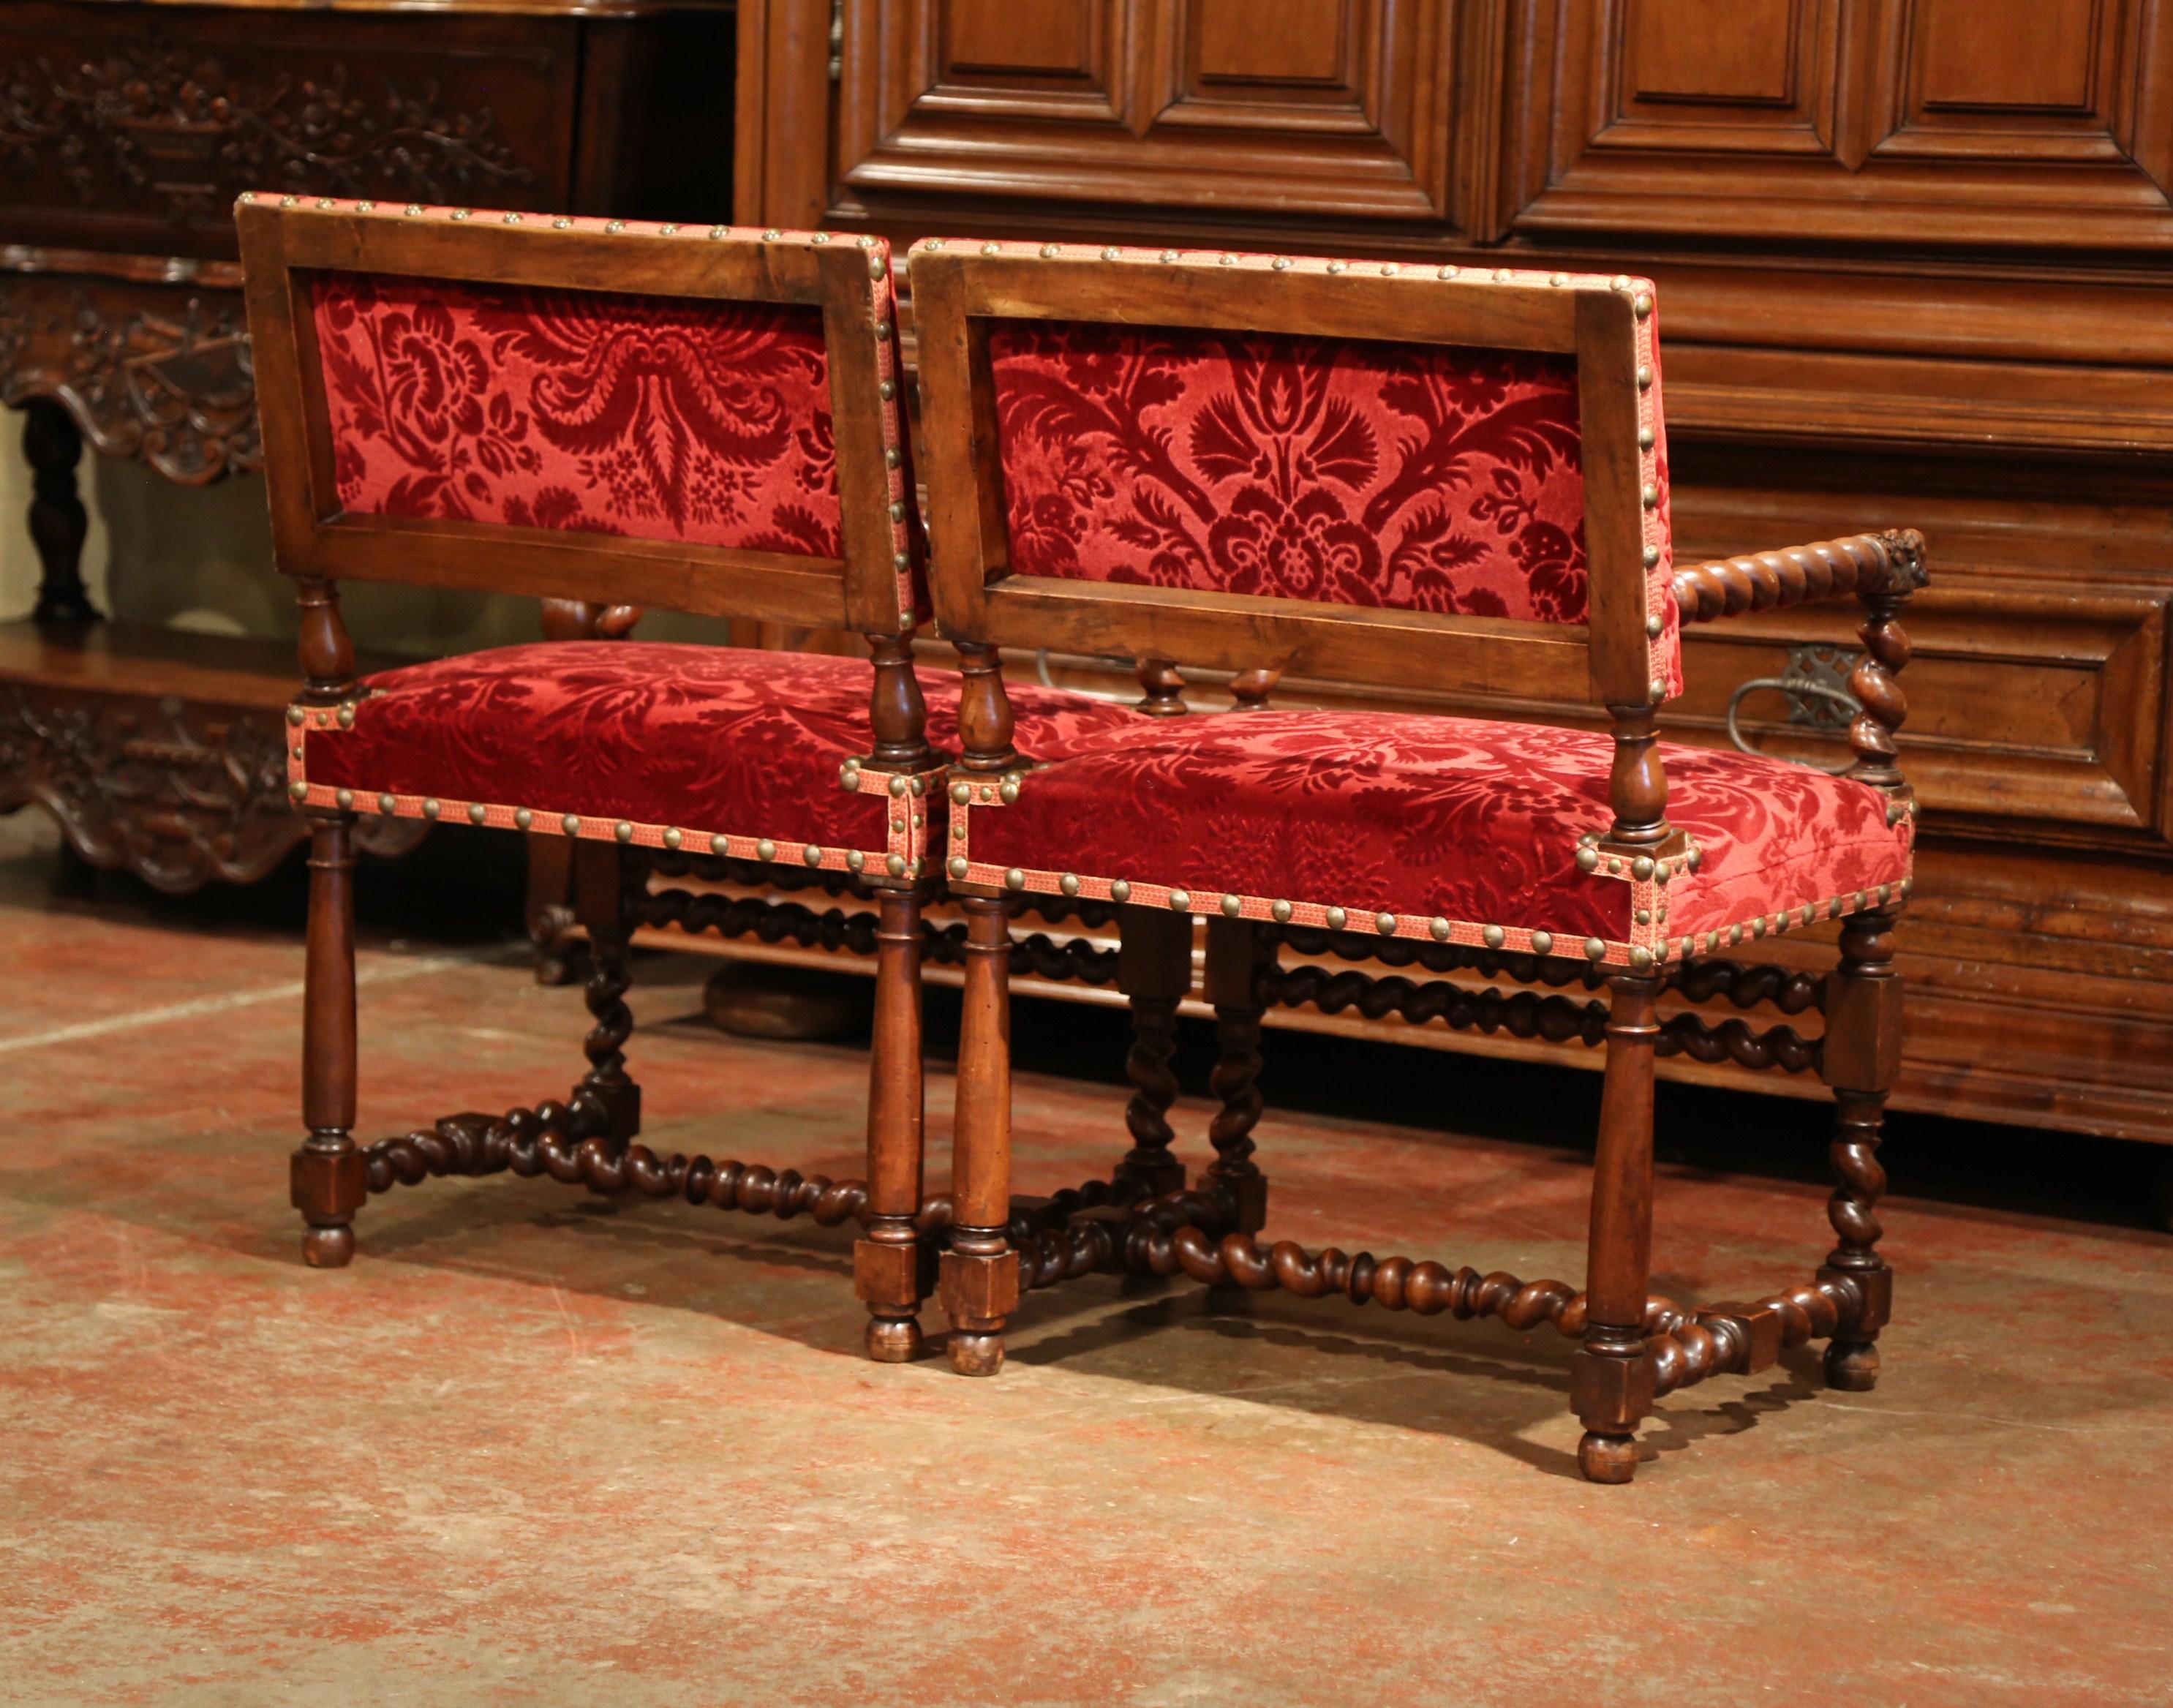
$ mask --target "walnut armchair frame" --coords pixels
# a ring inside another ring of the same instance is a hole
[[[948,243],[917,245],[911,256],[928,451],[934,598],[966,675],[954,811],[1027,783],[1005,705],[999,648],[1051,648],[1142,660],[1143,709],[1178,710],[1174,665],[1238,672],[1241,709],[1283,674],[1513,698],[1590,698],[1610,714],[1612,823],[1580,858],[1647,872],[1697,854],[1667,822],[1667,779],[1658,747],[1658,708],[1680,687],[1672,643],[1681,622],[1853,591],[1866,603],[1850,776],[1884,792],[1889,823],[1914,812],[1894,760],[1894,733],[1905,714],[1895,676],[1907,660],[1898,617],[1923,581],[1922,539],[1909,532],[1867,536],[1670,574],[1658,531],[1651,288],[1641,280],[1174,253]],[[968,1375],[1000,1368],[1004,1324],[1023,1284],[1032,1286],[1099,1269],[1284,1289],[1424,1313],[1498,1314],[1515,1327],[1547,1323],[1580,1343],[1572,1363],[1572,1407],[1584,1425],[1579,1461],[1594,1480],[1624,1482],[1636,1466],[1635,1431],[1658,1396],[1718,1371],[1770,1366],[1784,1346],[1829,1339],[1825,1366],[1833,1386],[1873,1386],[1878,1334],[1891,1311],[1874,1205],[1884,1184],[1875,1156],[1885,1097],[1893,1086],[1901,1005],[1890,940],[1907,883],[1831,900],[1821,917],[1845,919],[1840,967],[1795,1007],[1817,1003],[1828,1029],[1821,1040],[1798,1040],[1787,1026],[1707,1053],[1713,1037],[1695,1014],[1663,1021],[1658,1002],[1669,990],[1695,997],[1728,989],[1742,1006],[1777,989],[1770,970],[1744,967],[1719,954],[1744,940],[1740,929],[1707,941],[1656,934],[1578,964],[1548,941],[1381,917],[1382,940],[1345,930],[1341,908],[1256,918],[1252,898],[1123,886],[1134,1006],[1132,1150],[1119,1167],[1159,1195],[1074,1216],[1067,1226],[1006,1240],[1004,1209],[1010,1199],[1007,915],[1021,899],[1019,871],[986,870],[955,855],[947,875],[969,918],[953,1187],[957,1226],[942,1261],[952,1364]],[[989,323],[996,321],[1117,321],[1571,353],[1577,358],[1591,613],[1582,627],[1374,610],[1199,590],[1019,576],[1011,572]],[[1490,979],[1609,986],[1609,1001],[1522,998],[1524,1035],[1603,1043],[1608,1053],[1583,1290],[1254,1237],[1264,1225],[1266,1183],[1253,1160],[1260,1016],[1319,989],[1319,974],[1275,967],[1276,945],[1286,940],[1352,958],[1398,950],[1399,964],[1476,969]],[[1836,1098],[1836,1245],[1810,1282],[1750,1303],[1687,1310],[1650,1296],[1653,1062],[1657,1053],[1693,1047],[1704,1059],[1788,1042],[1823,1073]],[[1188,913],[1208,914],[1207,993],[1224,1038],[1215,1079],[1216,1158],[1190,1191],[1168,1150],[1167,1009],[1189,986]],[[1756,922],[1756,932],[1803,929],[1810,908]]]
[[[303,1073],[305,1140],[293,1157],[293,1200],[306,1222],[304,1255],[314,1265],[343,1266],[354,1252],[353,1216],[369,1193],[445,1173],[542,1172],[604,1193],[634,1190],[753,1212],[865,1224],[855,1260],[873,1356],[903,1360],[919,1347],[916,1315],[932,1266],[921,1217],[920,907],[932,886],[896,837],[887,870],[867,870],[881,913],[866,1183],[650,1151],[639,1145],[640,1091],[626,1070],[628,945],[649,847],[678,849],[679,829],[565,814],[574,910],[592,946],[587,1073],[568,1096],[494,1117],[465,1113],[365,1150],[357,1147],[353,832],[360,809],[530,829],[528,810],[384,795],[375,803],[310,783],[299,769],[309,731],[352,725],[357,709],[354,653],[339,614],[338,581],[352,578],[540,596],[552,639],[623,636],[646,606],[860,632],[874,653],[871,750],[844,768],[848,791],[921,800],[934,767],[911,658],[919,552],[909,530],[887,247],[842,237],[245,195],[237,207],[277,562],[298,590],[304,686],[293,708],[294,799],[310,824],[310,892]],[[801,305],[819,311],[832,408],[841,555],[835,558],[445,518],[353,513],[342,504],[312,290],[325,272],[637,297]],[[774,844],[715,835],[713,852],[746,862],[780,858]],[[809,863],[861,872],[861,854],[808,846]]]

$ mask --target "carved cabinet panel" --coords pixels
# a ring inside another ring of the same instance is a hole
[[[83,7],[32,3],[0,8],[0,218],[14,237],[103,250],[218,256],[233,255],[232,201],[245,187],[526,207],[561,205],[568,189],[575,94],[577,25],[535,19],[514,35],[499,20],[445,19],[432,25],[434,51],[418,54],[413,24],[394,17],[286,17],[268,30],[261,14],[165,8],[88,24]]]
[[[1521,16],[1528,35],[1525,147],[1510,191],[1513,229],[1536,235],[1582,231],[2119,249],[2173,245],[2173,19],[2163,0],[2030,0],[2030,4],[1986,5],[1980,0],[1755,0],[1718,8],[1699,0],[1531,0]]]
[[[842,189],[871,203],[901,196],[1144,203],[1173,208],[1298,212],[1455,228],[1464,214],[1451,167],[1456,127],[1453,10],[1444,0],[1046,0],[1028,8],[1005,0],[850,0],[845,10],[837,178]]]

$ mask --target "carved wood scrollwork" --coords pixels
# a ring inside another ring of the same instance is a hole
[[[381,78],[365,89],[344,63],[332,63],[314,77],[288,72],[232,72],[213,54],[158,36],[69,69],[42,57],[18,59],[0,71],[0,162],[18,183],[57,178],[86,206],[116,199],[159,202],[178,224],[218,218],[240,189],[284,186],[315,194],[389,194],[441,202],[476,198],[531,180],[533,174],[498,135],[491,108],[452,109],[435,81]]]
[[[63,404],[94,447],[108,455],[140,456],[165,477],[186,485],[204,484],[231,471],[255,468],[262,461],[253,380],[241,304],[222,292],[178,294],[67,279],[0,279],[0,399],[11,407],[42,396]]]
[[[184,894],[215,879],[245,884],[262,879],[307,832],[285,798],[281,725],[276,713],[186,706],[180,700],[96,699],[54,692],[19,682],[0,684],[0,812],[35,803],[51,811],[76,849],[96,865],[129,869],[159,891]],[[357,827],[359,844],[374,854],[398,854],[413,848],[425,826],[367,818]]]

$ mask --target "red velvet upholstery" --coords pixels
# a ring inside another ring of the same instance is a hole
[[[842,554],[826,350],[821,311],[812,306],[720,303],[326,272],[315,280],[315,311],[342,504],[352,512],[586,531],[833,558]]]
[[[1038,747],[1022,732],[1022,752],[1049,762],[1026,773],[1016,803],[971,806],[966,851],[976,881],[1002,883],[1017,868],[1029,890],[1054,890],[1065,872],[1087,880],[1081,893],[1103,896],[1108,879],[1130,880],[1135,901],[1162,906],[1168,889],[1186,891],[1192,912],[1216,913],[1225,893],[1251,898],[1244,911],[1259,918],[1275,899],[1310,905],[1298,922],[1318,924],[1318,908],[1340,906],[1357,930],[1374,930],[1377,913],[1395,914],[1401,935],[1427,935],[1435,918],[1458,924],[1457,940],[1475,941],[1484,927],[1550,933],[1572,954],[1590,937],[1610,946],[1609,959],[1758,921],[1813,905],[1825,917],[1833,898],[1903,881],[1910,871],[1911,823],[1887,824],[1885,797],[1868,787],[1783,762],[1708,748],[1665,746],[1669,823],[1692,838],[1699,859],[1667,882],[1579,865],[1579,838],[1607,830],[1610,740],[1604,734],[1523,725],[1388,714],[1293,711],[1198,715],[1055,731]]]
[[[429,800],[450,821],[474,803],[491,810],[488,823],[510,824],[515,809],[531,811],[539,828],[554,828],[567,813],[590,822],[585,833],[607,835],[617,823],[776,841],[793,859],[805,845],[882,854],[898,844],[887,834],[884,779],[869,775],[864,796],[840,789],[839,767],[872,746],[868,708],[873,667],[863,659],[697,645],[610,641],[537,644],[498,649],[398,669],[369,678],[348,728],[333,720],[305,725],[304,757],[291,770],[326,805],[346,789],[358,811],[377,811],[380,795],[391,795],[401,816],[418,816]],[[1022,735],[1054,749],[1076,745],[1092,731],[1136,719],[1124,706],[1073,693],[1023,686],[1013,692]],[[931,741],[955,754],[958,679],[953,672],[921,671]],[[937,788],[917,804],[940,827],[944,799]]]
[[[1166,585],[1341,603],[1583,623],[1588,606],[1575,360],[1539,353],[1082,323],[1021,321],[995,324],[989,334],[1012,569],[1027,574]]]

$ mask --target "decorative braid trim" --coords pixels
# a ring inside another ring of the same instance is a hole
[[[915,547],[910,524],[913,496],[905,490],[902,367],[897,351],[889,240],[871,234],[661,222],[295,195],[291,193],[245,191],[236,198],[239,204],[265,203],[299,214],[321,213],[375,218],[395,223],[418,222],[519,228],[534,233],[539,243],[568,233],[732,245],[751,248],[856,246],[867,255],[867,334],[876,343],[878,385],[887,392],[878,399],[891,516],[889,528],[901,633],[911,631],[928,606],[916,594],[913,569]]]
[[[353,726],[359,703],[349,701],[335,708],[296,705],[288,709],[288,795],[296,806],[537,832],[558,831],[571,837],[820,870],[860,873],[872,865],[876,875],[916,881],[925,870],[929,797],[943,784],[940,768],[910,773],[874,771],[855,761],[840,768],[840,787],[856,795],[878,797],[887,802],[884,844],[876,849],[849,848],[682,825],[669,826],[569,812],[557,808],[488,803],[310,782],[305,772],[305,734]]]

